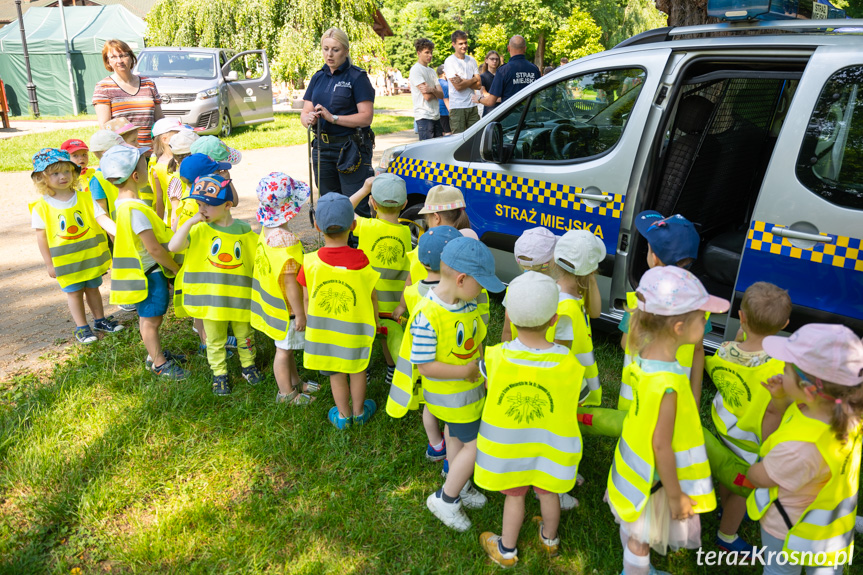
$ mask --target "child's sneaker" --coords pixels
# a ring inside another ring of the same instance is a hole
[[[262,381],[263,377],[259,370],[253,365],[251,366],[242,368],[242,374],[243,378],[247,380],[250,385],[256,385]]]
[[[858,516],[856,517],[855,528],[856,532],[859,533],[863,534],[863,516]]]
[[[441,475],[445,480],[448,474],[449,466],[448,459],[444,459],[442,468],[441,473]]]
[[[462,489],[459,496],[464,507],[470,509],[481,509],[487,502],[487,498],[473,486],[472,482],[469,480]]]
[[[207,346],[203,344],[199,344],[197,355],[207,360]],[[234,353],[226,347],[226,360],[233,357]]]
[[[106,332],[111,333],[118,332],[124,329],[124,326],[113,320],[113,316],[108,316],[101,319],[94,320],[94,329],[98,331]]]
[[[395,367],[394,365],[392,366],[387,366],[386,371],[386,381],[385,379],[386,386],[391,386],[395,371]]]
[[[739,536],[736,537],[734,541],[730,543],[723,540],[717,535],[714,541],[717,546],[722,550],[731,553],[738,553],[738,560],[745,561],[754,550],[753,546],[749,544]]]
[[[505,569],[515,566],[518,561],[517,553],[517,549],[512,552],[505,553],[500,550],[500,541],[501,537],[491,532],[485,532],[480,535],[479,541],[482,547],[490,559]]]
[[[231,391],[228,381],[228,374],[222,375],[214,375],[212,381],[212,390],[215,395],[222,396],[229,395]]]
[[[372,416],[376,410],[376,403],[371,399],[366,399],[363,404],[364,410],[362,415],[356,416],[353,417],[353,425],[364,425]]]
[[[541,549],[550,557],[555,557],[558,555],[559,551],[560,538],[558,537],[551,539],[546,538],[543,534],[543,526],[544,524],[541,517],[538,516],[533,518],[533,521],[538,524],[538,533]]]
[[[437,462],[446,459],[446,448],[445,441],[444,439],[440,450],[435,450],[429,442],[425,454],[426,459],[432,462]]]
[[[447,526],[462,533],[471,527],[471,521],[463,511],[461,502],[458,500],[452,503],[446,503],[438,493],[434,491],[427,499],[427,507],[433,514]]]
[[[179,353],[174,353],[168,350],[163,350],[163,354],[166,360],[171,360],[175,362],[175,363],[184,364],[187,362],[187,358],[185,354]],[[149,370],[152,368],[153,361],[151,356],[148,354],[145,360],[145,364]]]
[[[176,362],[168,358],[165,363],[160,366],[153,366],[150,368],[152,372],[160,377],[179,381],[180,380],[184,380],[187,376],[187,372],[180,367]]]
[[[227,336],[227,340],[225,345],[225,349],[230,349],[228,350],[236,349],[237,347],[237,339],[235,336],[231,335]]]
[[[74,333],[76,340],[80,343],[86,344],[90,344],[99,340],[95,335],[91,329],[89,325],[81,327],[75,327]]]
[[[137,309],[137,308],[136,304],[121,304],[118,306],[122,311],[126,312],[131,313],[136,313]]]
[[[347,428],[351,426],[353,422],[353,417],[342,417],[337,407],[333,406],[328,413],[328,419],[337,429],[342,430]]]

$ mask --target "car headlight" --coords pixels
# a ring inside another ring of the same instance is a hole
[[[211,88],[200,92],[196,95],[198,100],[203,100],[218,96],[219,92],[219,88]]]
[[[387,171],[389,164],[403,153],[406,147],[405,145],[400,145],[385,150],[382,156],[377,169],[377,173],[383,173]]]

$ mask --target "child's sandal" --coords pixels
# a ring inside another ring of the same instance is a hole
[[[306,393],[298,393],[290,402],[290,404],[296,406],[306,406],[318,399]]]
[[[309,394],[319,392],[322,386],[317,382],[312,380],[302,383],[302,387],[303,389],[302,393]]]
[[[299,392],[295,389],[290,392],[286,394],[280,393],[282,392],[277,392],[276,401],[278,403],[292,403],[296,399],[299,394]]]

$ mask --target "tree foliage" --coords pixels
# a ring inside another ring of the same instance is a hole
[[[553,36],[547,50],[547,54],[553,63],[564,57],[575,59],[604,50],[600,41],[602,30],[589,14],[576,7]]]
[[[321,34],[327,29],[334,26],[343,29],[351,40],[351,54],[355,63],[362,64],[362,55],[384,53],[383,43],[371,27],[376,4],[374,0],[161,0],[147,15],[148,28],[147,41],[149,45],[220,47],[238,51],[264,49],[269,58],[274,79],[297,81],[307,77],[321,65],[319,42]]]

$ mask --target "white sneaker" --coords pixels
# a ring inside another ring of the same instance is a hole
[[[435,492],[428,496],[426,503],[429,510],[440,520],[447,526],[459,532],[463,532],[467,530],[471,527],[471,521],[463,511],[461,502],[447,503]]]
[[[460,497],[463,507],[470,509],[480,509],[486,504],[487,500],[486,496],[484,495],[475,488],[470,480],[468,481],[460,493]]]
[[[585,483],[585,479],[581,474],[577,474],[576,484],[577,486],[581,486]]]
[[[568,511],[573,509],[579,506],[579,501],[574,497],[568,493],[559,493],[560,503],[560,507],[562,511]]]
[[[859,533],[863,534],[863,516],[857,516],[856,518],[855,529],[857,533]]]

